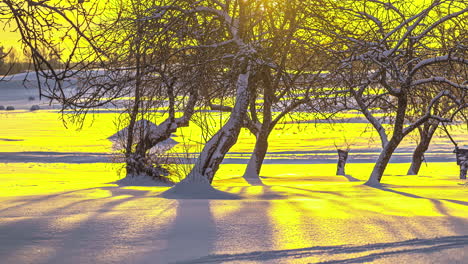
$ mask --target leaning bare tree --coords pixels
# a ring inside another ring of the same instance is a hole
[[[148,71],[163,82],[161,86],[166,87],[169,106],[169,118],[160,125],[157,133],[152,133],[150,137],[145,137],[143,141],[135,147],[136,155],[142,155],[139,147],[145,145],[142,149],[146,149],[163,139],[162,135],[169,136],[180,125],[177,121],[188,121],[187,117],[193,114],[193,104],[188,100],[191,111],[181,119],[175,118],[174,103],[178,94],[175,88],[183,88],[191,90],[195,93],[201,91],[204,97],[211,89],[202,86],[214,84],[209,79],[219,79],[219,76],[226,76],[226,85],[232,86],[235,91],[235,104],[227,122],[206,144],[193,169],[181,184],[197,182],[210,183],[214,175],[228,150],[236,141],[246,112],[249,93],[249,87],[250,75],[256,66],[255,57],[256,53],[254,43],[245,28],[255,24],[255,17],[246,11],[258,4],[233,1],[227,1],[223,3],[216,1],[196,1],[165,1],[150,2],[150,6],[143,10],[146,14],[142,16],[130,19],[137,30],[132,36],[135,40],[129,42],[131,47],[143,49],[157,45],[162,38],[167,38],[169,45],[155,58],[164,58],[164,53],[172,54],[161,69],[180,69],[175,71]],[[135,78],[133,86],[137,87],[139,68],[145,68],[143,64],[139,64],[137,58],[145,61],[145,53],[134,53],[133,65],[142,65],[136,68]],[[130,115],[140,111],[139,100],[135,100]],[[149,33],[149,39],[154,39],[155,43],[141,44]],[[158,37],[150,36],[155,31],[160,32]],[[132,164],[135,159],[132,154],[128,158]],[[128,152],[131,152],[132,144],[127,143]],[[188,83],[186,75],[192,78]],[[134,95],[136,99],[136,92],[142,89],[136,89]],[[139,26],[145,27],[138,31]],[[188,89],[195,86],[197,89]]]
[[[463,1],[433,1],[429,4],[414,5],[410,3],[398,1],[341,1],[336,8],[344,14],[343,19],[336,22],[330,21],[330,36],[340,37],[344,49],[337,50],[335,54],[343,62],[338,69],[343,85],[347,87],[349,94],[355,101],[356,108],[360,110],[379,134],[383,146],[367,184],[373,186],[379,186],[384,171],[393,153],[404,137],[422,125],[433,120],[441,122],[451,122],[454,116],[467,106],[466,97],[466,75],[457,75],[460,71],[455,69],[467,67],[468,61],[462,56],[458,56],[450,50],[461,49],[460,43],[455,43],[448,49],[434,42],[436,35],[436,29],[448,26],[452,23],[466,23],[467,8]],[[429,101],[424,108],[417,99],[418,92],[430,86],[434,88]],[[390,112],[389,121],[392,126],[385,126],[376,114],[379,108]],[[439,104],[452,109],[450,116],[440,116]],[[445,71],[435,71],[441,67],[445,67]]]
[[[229,60],[230,67],[227,69],[235,76],[232,83],[236,92],[235,98],[235,102],[228,120],[222,127],[205,145],[192,170],[187,176],[179,185],[195,183],[210,184],[224,157],[229,150],[236,142],[247,110],[249,98],[249,92],[251,75],[255,67],[255,58],[257,54],[255,44],[252,40],[248,27],[255,26],[255,18],[249,10],[260,4],[256,2],[234,1],[225,1],[224,3],[217,1],[199,1],[184,9],[184,13],[196,16],[200,16],[203,20],[215,21],[216,29],[224,38],[211,43],[207,44],[199,48],[220,48],[224,50],[223,58]],[[172,6],[171,8],[175,8],[180,9],[181,7]]]
[[[306,27],[315,26],[307,9],[322,8],[319,2],[313,4],[297,1],[268,1],[259,6],[250,7],[248,11],[250,16],[255,16],[256,20],[250,20],[250,23],[256,23],[255,27],[250,26],[249,36],[254,41],[257,52],[256,63],[256,70],[252,72],[250,80],[250,95],[247,114],[244,118],[243,124],[256,138],[255,145],[244,174],[244,179],[253,184],[260,184],[259,174],[268,149],[268,137],[277,124],[287,115],[295,111],[304,110],[306,106],[310,108],[314,103],[311,98],[318,93],[319,76],[324,72],[325,59],[321,55],[323,49],[319,46],[328,44],[314,34],[308,34]],[[210,109],[231,112],[233,107],[226,105],[220,105],[209,103]]]

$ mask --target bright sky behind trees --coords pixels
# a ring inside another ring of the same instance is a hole
[[[21,38],[20,34],[16,31],[16,26],[13,21],[6,23],[6,21],[2,20],[2,15],[4,18],[4,15],[0,14],[0,46],[4,46],[6,49],[13,48],[17,50],[20,58],[24,59],[22,52],[18,52],[23,49],[22,44],[20,38]],[[127,0],[107,0],[103,1],[95,0],[87,0],[85,4],[92,6],[96,1],[99,5],[101,10],[105,11],[107,5],[115,5],[119,2],[124,2]],[[411,1],[414,5],[416,7],[420,5],[427,5],[434,0],[414,0]],[[4,5],[6,1],[0,0],[0,8]],[[68,0],[71,4],[75,1],[78,2],[78,0]],[[147,0],[141,0],[143,2]]]

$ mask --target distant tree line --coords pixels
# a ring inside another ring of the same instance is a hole
[[[0,46],[0,75],[5,75],[19,73],[23,72],[28,71],[32,63],[28,62],[20,61],[18,57],[18,55],[16,49],[12,48],[8,50],[3,47],[5,46]]]
[[[31,55],[27,51],[22,55],[17,49],[13,47],[9,48],[0,45],[0,75],[9,75],[14,74],[21,73],[33,70],[33,64],[31,60]],[[59,70],[62,66],[59,57],[50,55],[48,56],[44,55],[46,59],[52,68]]]

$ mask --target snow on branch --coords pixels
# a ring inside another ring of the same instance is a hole
[[[456,83],[447,79],[448,78],[442,77],[431,77],[429,78],[416,80],[411,83],[411,86],[424,85],[422,84],[433,83],[444,83],[456,88],[463,89],[468,89],[468,86],[466,85]]]
[[[416,40],[420,39],[424,37],[431,31],[439,25],[449,20],[459,16],[467,12],[468,10],[468,8],[466,8],[462,10],[461,11],[449,14],[443,17],[437,21],[433,23],[426,29],[420,34],[414,37],[411,37],[411,38]]]
[[[467,104],[461,104],[461,103],[456,96],[452,94],[449,90],[444,90],[440,92],[439,93],[439,94],[432,99],[427,107],[427,108],[424,115],[408,126],[403,130],[403,135],[406,135],[413,131],[413,130],[421,125],[430,119],[435,119],[439,121],[440,122],[451,122],[454,115],[462,109],[467,107]],[[442,97],[446,97],[448,98],[457,105],[459,106],[459,109],[452,116],[452,118],[445,118],[435,115],[431,114],[432,109],[436,103],[440,101]]]
[[[413,24],[408,27],[406,31],[395,46],[391,50],[389,54],[390,55],[391,55],[398,50],[401,45],[409,38],[411,38],[411,35],[417,26],[422,25],[422,21],[428,16],[429,12],[437,6],[441,5],[441,1],[434,1],[429,7],[421,11],[421,12],[406,20],[398,26],[395,29],[388,33],[382,41],[384,41],[390,37],[395,33],[397,32],[406,25],[410,23],[412,21],[416,19],[416,20]]]
[[[381,140],[382,145],[383,149],[388,143],[388,136],[387,136],[385,128],[383,126],[379,121],[369,110],[367,105],[363,102],[362,93],[363,92],[356,92],[352,89],[352,93],[355,100],[359,107],[361,112],[363,113],[365,117],[377,131]]]
[[[422,60],[417,64],[415,65],[409,75],[411,76],[421,69],[427,66],[439,63],[448,62],[455,62],[468,65],[468,60],[464,58],[457,57],[453,57],[449,55],[443,55],[445,56],[440,56]]]
[[[193,8],[192,12],[208,13],[217,16],[220,20],[224,21],[228,28],[235,42],[240,46],[244,44],[239,35],[239,23],[238,19],[236,19],[230,16],[227,12],[213,8],[204,6],[198,6],[194,8]]]

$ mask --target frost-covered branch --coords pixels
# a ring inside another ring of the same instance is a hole
[[[448,55],[439,56],[422,60],[415,65],[412,70],[409,74],[410,76],[414,76],[417,72],[426,67],[432,65],[440,63],[450,62],[454,62],[462,64],[468,65],[468,59],[457,57],[451,56],[450,54],[446,54]]]
[[[444,90],[435,95],[429,103],[426,109],[424,114],[418,119],[411,124],[404,128],[403,135],[406,135],[413,131],[413,130],[426,122],[430,119],[434,119],[440,122],[451,122],[453,117],[457,112],[466,107],[466,104],[461,104],[459,99],[448,90]],[[457,105],[459,106],[459,110],[455,111],[455,114],[451,118],[447,118],[441,117],[432,113],[434,106],[444,97],[448,98]]]
[[[468,90],[468,86],[466,85],[456,83],[447,79],[448,78],[442,77],[431,77],[429,78],[421,79],[411,82],[411,86],[415,86],[433,83],[442,83],[447,84],[451,86],[456,88]]]

